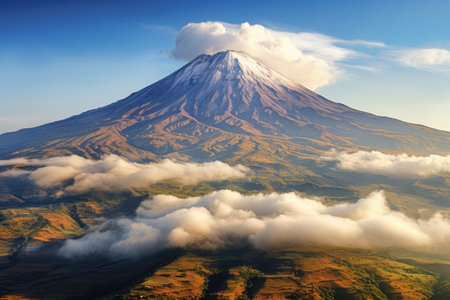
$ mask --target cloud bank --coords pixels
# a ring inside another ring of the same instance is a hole
[[[438,48],[424,48],[422,49],[406,49],[393,52],[396,61],[403,65],[419,69],[431,71],[450,71],[450,51],[446,49]]]
[[[401,213],[393,211],[387,205],[383,192],[377,191],[355,203],[345,203],[327,206],[317,200],[300,197],[296,193],[243,195],[229,190],[221,190],[201,197],[179,198],[168,195],[159,195],[140,204],[134,218],[121,218],[106,221],[100,225],[91,228],[86,235],[79,239],[69,239],[59,250],[60,255],[70,258],[96,254],[109,256],[115,258],[147,255],[164,248],[177,247],[199,249],[218,249],[235,246],[250,245],[259,249],[269,249],[305,245],[324,245],[365,248],[400,247],[428,247],[444,245],[450,241],[450,223],[439,214],[428,220],[414,220]]]
[[[0,174],[4,176],[25,176],[31,180],[40,187],[48,189],[59,189],[58,196],[67,193],[81,193],[93,190],[115,191],[130,188],[138,188],[164,181],[173,181],[183,184],[193,184],[203,181],[217,181],[244,177],[249,169],[241,165],[231,166],[225,163],[218,161],[202,163],[178,163],[167,159],[160,162],[146,164],[131,162],[116,155],[108,155],[99,160],[91,160],[75,155],[70,156],[56,157],[45,159],[31,159],[22,158],[7,160],[0,160],[0,166],[24,165],[37,167],[35,170],[11,169]]]
[[[450,173],[450,155],[446,156],[435,155],[423,156],[414,156],[405,154],[386,154],[376,151],[367,152],[363,151],[359,151],[354,153],[338,152],[333,150],[323,157],[324,160],[337,161],[337,167],[343,170],[381,175],[407,177],[424,177],[437,175],[443,173]]]
[[[230,50],[237,50],[246,52],[257,58],[268,66],[311,89],[315,89],[332,82],[344,72],[337,67],[336,62],[360,56],[356,51],[346,48],[337,46],[336,44],[356,45],[367,47],[385,47],[382,43],[357,40],[358,41],[344,41],[320,34],[314,33],[295,33],[270,29],[260,25],[251,25],[247,22],[239,25],[220,22],[203,22],[199,23],[190,23],[183,27],[176,38],[176,45],[172,52],[175,59],[190,60],[201,54],[214,54],[221,51]]]

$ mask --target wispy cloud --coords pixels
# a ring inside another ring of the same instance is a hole
[[[363,46],[371,48],[384,48],[388,46],[383,42],[374,41],[358,40],[337,40],[338,43],[350,45],[356,45]]]
[[[406,66],[429,71],[448,72],[450,71],[450,51],[446,49],[438,48],[421,48],[417,49],[407,49],[391,51],[389,54],[394,58],[394,60],[403,65]]]
[[[108,220],[97,226],[92,227],[86,235],[79,239],[67,240],[59,251],[60,255],[70,258],[95,254],[106,255],[114,258],[123,257],[140,257],[168,247],[176,247],[200,249],[217,249],[248,244],[260,249],[281,248],[302,245],[326,245],[365,248],[402,247],[422,247],[445,246],[450,240],[450,223],[439,214],[428,220],[412,219],[398,212],[393,211],[388,207],[383,192],[375,192],[355,203],[344,203],[328,206],[315,199],[304,198],[294,193],[244,195],[228,190],[222,190],[200,197],[180,198],[168,195],[160,195],[141,203],[134,218],[123,218]]]
[[[35,166],[35,170],[29,170],[13,169],[0,173],[1,176],[25,176],[31,180],[40,187],[47,189],[57,189],[56,195],[60,196],[66,193],[81,193],[93,190],[115,191],[130,188],[138,188],[164,181],[173,181],[183,184],[192,184],[204,181],[217,181],[244,177],[249,169],[241,165],[231,166],[225,163],[218,161],[202,163],[179,163],[167,159],[160,162],[143,164],[132,162],[115,155],[108,155],[99,160],[91,160],[75,155],[70,156],[56,157],[45,159],[30,159],[20,158],[8,160],[0,160],[0,166],[24,165]]]
[[[386,154],[376,151],[367,152],[365,151],[360,151],[352,153],[332,151],[322,157],[322,159],[332,161],[337,161],[337,167],[343,170],[381,175],[407,177],[423,177],[437,175],[441,173],[450,173],[450,155],[446,156],[435,155],[423,156],[416,156],[405,154]]]
[[[384,47],[383,43],[362,40],[348,41],[337,39],[323,34],[303,32],[298,33],[275,30],[257,24],[253,25],[248,23],[234,24],[219,22],[203,22],[199,23],[190,23],[183,27],[177,36],[175,49],[171,52],[176,59],[189,60],[203,53],[210,54],[226,50],[237,50],[247,52],[260,60],[270,67],[311,89],[315,89],[321,86],[331,83],[340,77],[344,71],[337,66],[336,62],[350,59],[361,56],[363,54],[349,48],[337,46],[337,44],[356,45],[367,47]]]

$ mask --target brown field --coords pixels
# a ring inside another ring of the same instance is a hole
[[[135,286],[124,299],[138,299],[144,297],[158,299],[176,298],[183,299],[196,299],[201,298],[204,292],[208,277],[212,274],[212,261],[208,258],[201,257],[188,254],[159,269],[152,275],[148,277],[141,283]]]
[[[201,299],[279,299],[428,299],[435,295],[436,299],[445,299],[449,294],[443,294],[436,290],[439,282],[444,282],[450,275],[432,271],[427,265],[439,264],[443,270],[450,267],[450,262],[422,256],[418,261],[405,262],[408,256],[406,252],[397,250],[381,251],[327,248],[297,248],[267,253],[258,253],[249,249],[249,253],[237,257],[235,253],[197,254],[189,253],[161,268],[141,282],[135,285],[127,292],[117,297],[124,299]]]

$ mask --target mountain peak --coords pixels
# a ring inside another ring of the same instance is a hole
[[[287,78],[275,71],[271,69],[252,56],[242,51],[228,50],[227,51],[219,52],[213,55],[209,55],[203,54],[198,56],[180,70],[177,73],[173,86],[189,84],[192,85],[199,81],[208,82],[212,84],[228,83],[234,81],[250,83],[263,82],[266,84],[280,83],[291,88],[295,88],[306,89],[299,84]]]
[[[247,60],[258,60],[249,54],[243,51],[233,50],[227,50],[225,51],[218,52],[210,55],[206,54],[202,54],[193,59],[194,62],[198,59],[203,60],[207,59],[206,60],[210,62],[214,62],[218,64],[229,65],[234,65],[240,61],[241,61],[241,63],[245,62]]]
[[[244,51],[230,50],[225,50],[227,51],[218,52],[214,54],[209,56],[211,63],[215,64],[219,66],[228,67],[235,67],[239,65],[243,68],[247,66],[251,66],[253,64],[258,64],[262,65],[262,63],[258,61],[259,60]]]
[[[235,50],[224,50],[226,51],[221,51],[211,55],[209,56],[214,57],[217,59],[228,60],[232,60],[241,58],[246,56],[249,57],[251,56],[247,53],[243,51]]]

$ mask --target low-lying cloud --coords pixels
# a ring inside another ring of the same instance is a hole
[[[135,217],[112,219],[90,229],[83,238],[67,240],[59,251],[60,255],[70,258],[96,254],[114,257],[137,257],[150,254],[161,249],[175,247],[199,249],[218,249],[237,246],[250,245],[259,249],[269,249],[305,245],[323,245],[365,248],[400,247],[430,247],[444,245],[450,241],[450,223],[439,214],[428,220],[416,220],[390,209],[387,204],[383,192],[377,191],[355,203],[344,203],[328,206],[316,199],[304,198],[294,193],[245,195],[229,190],[220,190],[202,197],[180,198],[168,195],[160,195],[142,202],[138,208]]]
[[[437,155],[421,156],[416,156],[405,154],[386,154],[376,151],[367,152],[365,151],[360,151],[352,153],[331,151],[321,159],[332,161],[337,161],[337,167],[343,170],[380,175],[407,177],[424,177],[437,175],[445,173],[450,173],[450,155],[446,156]]]
[[[362,55],[355,51],[336,44],[351,46],[357,45],[365,47],[384,47],[383,43],[364,41],[345,41],[317,33],[302,32],[298,33],[274,30],[257,24],[253,25],[246,22],[239,25],[220,22],[201,22],[199,23],[190,23],[183,27],[176,38],[176,46],[172,53],[175,59],[190,60],[201,54],[214,54],[221,51],[230,50],[237,50],[247,52],[277,71],[311,89],[315,89],[334,81],[344,72],[335,63]]]
[[[244,177],[249,169],[241,165],[231,166],[225,163],[218,161],[202,163],[179,163],[167,159],[156,163],[141,163],[131,162],[116,155],[108,155],[99,160],[93,160],[74,155],[70,156],[56,157],[44,159],[30,159],[22,158],[0,161],[0,166],[22,165],[35,167],[35,170],[11,169],[0,174],[4,176],[25,176],[34,182],[37,186],[47,189],[58,189],[57,196],[66,193],[81,193],[93,190],[115,191],[130,188],[139,188],[164,181],[174,181],[181,184],[193,184],[203,181],[217,181]]]

